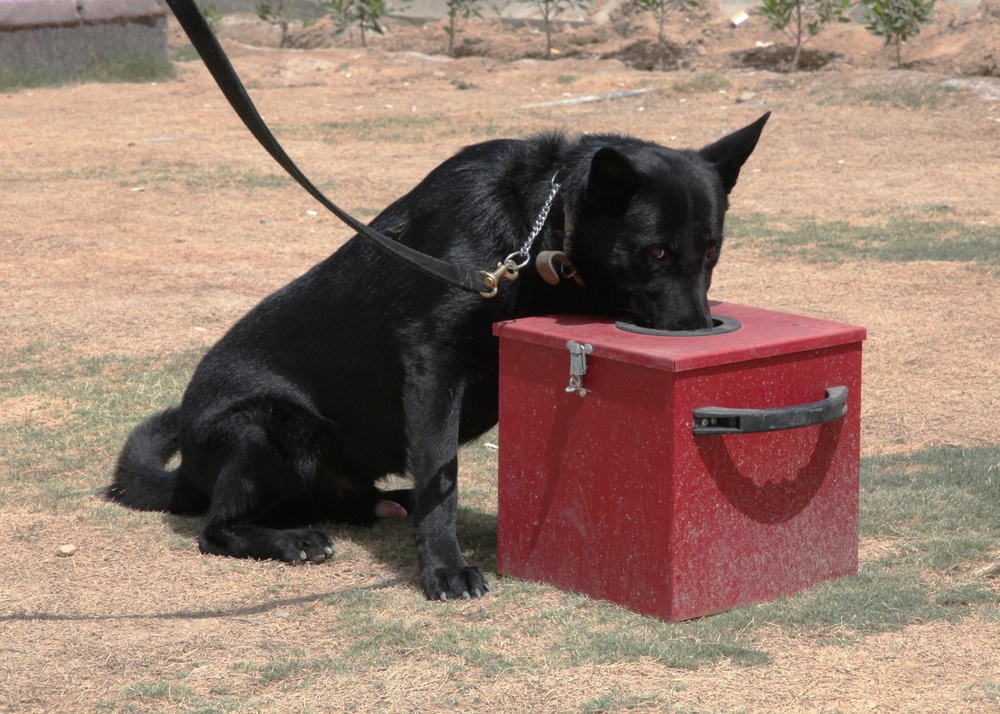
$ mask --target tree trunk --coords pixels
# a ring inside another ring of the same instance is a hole
[[[797,71],[802,49],[803,21],[802,9],[801,4],[797,4],[795,9],[796,19],[796,41],[794,53],[789,71],[793,73]]]
[[[665,0],[664,4],[660,6],[657,12],[658,28],[658,51],[659,55],[658,62],[660,72],[665,71],[665,64],[666,42],[664,30],[666,15]]]
[[[546,40],[546,59],[552,59],[551,25],[550,19],[551,21],[552,4],[550,0],[543,3],[543,18]]]

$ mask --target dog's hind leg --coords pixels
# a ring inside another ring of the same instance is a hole
[[[318,490],[317,484],[322,479],[320,449],[317,442],[314,419],[307,409],[288,403],[270,403],[259,409],[246,409],[229,415],[216,433],[214,458],[225,458],[213,485],[208,518],[199,537],[199,545],[202,552],[242,558],[271,559],[294,563],[306,561],[321,562],[333,554],[333,541],[322,531],[307,529],[283,529],[265,526],[274,520],[286,520],[297,504],[305,502]],[[297,523],[306,523],[311,520],[310,513],[302,513]]]
[[[261,473],[256,466],[238,461],[225,467],[219,476],[207,520],[199,536],[199,548],[205,553],[263,560],[270,559],[293,563],[308,561],[321,563],[334,553],[333,542],[327,534],[319,530],[295,528],[278,528],[261,525],[272,520],[275,511],[284,505],[280,499],[266,499],[266,506],[258,501],[258,481],[255,475]],[[270,469],[266,476],[273,486],[287,479]]]
[[[321,531],[308,529],[276,529],[245,522],[227,523],[218,519],[210,519],[203,528],[199,538],[199,548],[204,553],[265,560],[270,559],[293,563],[322,562],[334,554],[333,543],[329,536]]]

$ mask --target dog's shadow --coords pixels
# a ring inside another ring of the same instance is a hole
[[[321,567],[337,567],[338,561],[349,558],[352,547],[358,547],[368,552],[373,559],[396,572],[400,581],[419,589],[416,549],[410,518],[402,519],[384,519],[371,526],[352,526],[334,523],[316,523],[308,526],[328,533],[338,543],[338,552]],[[477,565],[488,575],[496,575],[497,513],[460,505],[458,510],[457,528],[462,551],[469,563]],[[204,518],[164,514],[164,521],[174,534],[196,542],[205,522]],[[351,545],[345,548],[342,541],[348,541]]]

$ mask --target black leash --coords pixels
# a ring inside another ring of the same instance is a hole
[[[450,264],[425,254],[391,239],[357,220],[326,198],[302,172],[282,148],[261,117],[213,32],[194,0],[165,0],[232,107],[253,135],[275,160],[311,195],[338,218],[354,230],[372,240],[381,248],[424,274],[453,286],[488,297],[496,294],[497,273],[503,268],[503,263],[492,273]]]

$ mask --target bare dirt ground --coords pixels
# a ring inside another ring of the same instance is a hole
[[[791,75],[748,67],[732,55],[777,39],[755,18],[748,27],[730,29],[723,18],[676,27],[672,38],[685,50],[679,72],[641,72],[605,55],[632,42],[606,29],[578,28],[558,35],[559,61],[518,60],[541,35],[485,22],[469,26],[462,35],[465,58],[443,58],[443,24],[398,25],[366,51],[314,29],[305,49],[275,49],[273,31],[248,18],[227,19],[221,31],[236,66],[269,124],[304,170],[344,207],[369,218],[465,143],[545,129],[626,132],[677,147],[699,147],[771,110],[774,114],[733,195],[732,213],[760,214],[776,223],[800,216],[867,224],[893,212],[949,215],[1000,230],[1000,86],[994,63],[998,23],[965,27],[955,14],[905,48],[912,67],[894,71],[879,41],[846,27],[815,38],[813,48],[838,53],[823,71]],[[341,711],[352,701],[369,711],[573,711],[610,681],[664,692],[664,711],[997,711],[997,700],[976,688],[1000,678],[996,616],[910,625],[902,631],[866,638],[862,646],[815,648],[765,627],[751,636],[776,657],[768,667],[740,668],[726,662],[692,671],[666,671],[653,663],[587,666],[548,672],[513,672],[503,682],[456,680],[444,668],[419,673],[393,665],[361,682],[339,679],[286,692],[262,688],[235,665],[265,647],[338,647],[334,611],[313,606],[332,592],[371,585],[418,603],[410,574],[355,549],[328,568],[276,569],[266,564],[232,563],[192,555],[192,538],[149,521],[135,534],[123,517],[118,541],[76,514],[9,508],[0,531],[0,608],[46,616],[0,622],[0,711],[190,711],[181,698],[121,699],[132,684],[185,671],[195,691],[221,691],[230,680],[253,691],[256,711]],[[251,305],[334,250],[349,233],[281,174],[233,115],[200,62],[183,62],[176,80],[143,85],[84,85],[0,95],[0,287],[0,336],[5,365],[38,358],[58,364],[90,356],[140,358],[205,349]],[[936,261],[810,263],[727,242],[711,297],[866,325],[862,450],[867,454],[1000,443],[1000,292],[995,271],[979,265]],[[2,404],[3,423],[42,426],[64,419],[65,406],[28,395]],[[941,105],[909,107],[890,99],[906,92],[935,96],[947,81],[963,82]],[[563,100],[636,89],[656,91],[616,100],[560,104]],[[73,474],[88,489],[106,483],[111,464]],[[461,617],[488,617],[491,598],[455,608]],[[71,538],[81,550],[72,558],[55,558],[54,548]],[[883,102],[860,100],[871,91],[891,98]],[[254,610],[255,603],[278,601],[280,607]]]

